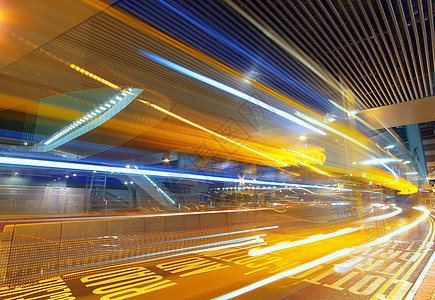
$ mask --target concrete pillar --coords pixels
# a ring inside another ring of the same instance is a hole
[[[406,130],[408,141],[409,149],[412,154],[416,160],[424,178],[426,178],[428,173],[427,168],[424,151],[422,142],[421,137],[419,126],[418,124],[413,124],[409,125],[406,125]]]

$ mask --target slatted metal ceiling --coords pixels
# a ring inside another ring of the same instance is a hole
[[[434,4],[432,0],[406,1],[357,0],[349,1],[318,0],[260,1],[243,0],[201,1],[148,1],[131,0],[114,2],[114,7],[119,7],[138,18],[228,64],[242,73],[254,75],[254,79],[273,87],[319,111],[328,112],[334,109],[327,100],[339,97],[325,87],[321,81],[301,67],[237,10],[241,10],[272,33],[297,46],[319,64],[354,91],[358,98],[361,109],[370,108],[419,99],[434,95],[435,48],[434,43]],[[242,87],[240,82],[185,54],[152,39],[126,24],[106,15],[106,9],[0,70],[0,89],[6,93],[30,99],[35,99],[67,91],[102,87],[91,79],[85,79],[67,67],[68,62],[78,64],[120,85],[146,85],[150,83],[165,95],[173,85],[163,84],[174,76],[174,82],[183,84],[174,95],[186,94],[185,103],[192,102],[189,91],[201,91],[201,98],[213,99],[201,84],[178,75],[145,59],[138,54],[138,49],[144,49],[172,59],[182,65],[236,87],[244,88],[247,93],[251,87]],[[281,102],[261,94],[269,103],[279,107]]]
[[[316,0],[279,1],[275,2],[265,1],[243,1],[226,1],[230,6],[239,8],[275,33],[297,45],[354,91],[366,108],[370,108],[419,99],[434,95],[435,42],[434,17],[434,3],[430,0],[387,1],[355,0],[348,1]]]

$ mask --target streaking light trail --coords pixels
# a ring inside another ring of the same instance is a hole
[[[387,241],[393,237],[410,229],[416,226],[429,217],[430,211],[426,209],[415,207],[413,208],[424,212],[423,216],[419,217],[416,221],[393,232],[383,237],[371,242],[365,244],[356,248],[345,248],[322,257],[294,268],[285,271],[259,281],[234,291],[213,299],[218,300],[230,299],[244,294],[268,284],[284,278],[307,270],[319,265],[350,254],[356,251],[363,250],[363,249],[381,244]]]
[[[241,246],[257,243],[263,243],[265,239],[261,238],[267,234],[261,234],[259,235],[246,237],[234,239],[211,243],[181,248],[176,249],[150,253],[141,255],[122,258],[109,261],[99,262],[88,264],[87,267],[92,267],[109,263],[124,262],[138,259],[158,256],[166,254],[173,254],[165,257],[165,258],[175,256],[201,252],[212,251],[216,249],[222,249]],[[194,250],[193,251],[185,252],[182,251]],[[76,267],[70,267],[71,270]],[[136,260],[134,263],[138,263]]]
[[[220,250],[232,248],[236,248],[240,249],[245,246],[251,247],[256,244],[260,244],[264,243],[264,239],[260,238],[260,236],[255,236],[251,239],[249,239],[245,242],[233,243],[221,246],[218,246],[210,248],[194,250],[178,253],[168,255],[161,257],[161,256],[128,263],[123,263],[122,266],[126,266],[134,264],[166,259],[179,256],[193,254],[197,253],[201,253]],[[65,276],[71,276],[79,274],[82,274],[82,271],[68,274]],[[96,270],[100,270],[109,268],[111,267],[103,267]]]
[[[384,215],[370,217],[362,220],[359,220],[358,223],[364,223],[371,222],[375,221],[382,220],[393,217],[401,213],[402,213],[403,210],[401,208],[397,207],[395,207],[395,211],[389,213]],[[385,207],[387,206],[382,206]],[[381,208],[382,210],[382,207]]]
[[[139,50],[141,54],[154,61],[179,72],[224,91],[243,99],[253,104],[263,108],[288,120],[308,129],[324,136],[327,135],[325,132],[298,118],[284,111],[278,109],[272,106],[261,101],[260,100],[240,91],[222,83],[190,70],[181,66],[156,55],[142,50]]]
[[[372,159],[361,162],[362,165],[372,165],[383,164],[393,162],[398,162],[398,160],[394,158],[374,158],[376,159]]]
[[[147,105],[152,107],[157,110],[168,115],[188,124],[224,140],[241,147],[249,151],[253,152],[257,154],[273,161],[277,163],[282,167],[287,166],[287,164],[272,157],[261,152],[229,138],[215,132],[200,125],[186,119],[167,110],[161,107],[144,100],[138,100],[141,102]]]
[[[150,182],[153,187],[168,200],[173,204],[176,204],[174,200],[168,195],[153,181],[147,176],[147,175],[143,174],[141,175],[149,182]],[[138,169],[137,165],[136,167],[135,165],[135,169]]]
[[[428,209],[416,207],[412,208],[423,212],[424,214],[415,221],[405,226],[371,242],[362,245],[357,247],[354,251],[360,251],[370,247],[376,246],[380,244],[384,243],[388,241],[392,238],[397,235],[405,232],[416,226],[420,223],[428,218],[430,214],[430,212]],[[334,266],[334,270],[340,273],[349,271],[351,268],[357,264],[357,262],[362,261],[367,258],[363,256],[358,256],[351,259],[341,264]]]
[[[361,230],[360,226],[353,228],[345,228],[332,233],[315,235],[316,236],[311,236],[305,239],[296,241],[283,243],[273,246],[267,247],[260,249],[252,249],[247,253],[251,256],[256,256],[261,255],[272,252],[299,246],[308,244],[336,237],[354,232]],[[380,216],[370,217],[359,221],[356,223],[367,223],[385,219],[390,218],[399,214],[403,211],[401,208],[396,208],[396,211],[386,214]]]
[[[281,150],[291,152],[299,155],[312,161],[321,165],[323,165],[323,162],[322,162],[307,155],[303,153],[290,149],[281,148]]]
[[[416,226],[420,223],[428,218],[430,214],[430,212],[428,209],[424,208],[417,207],[413,207],[413,209],[419,210],[423,212],[424,214],[415,221],[392,232],[382,237],[371,242],[365,244],[358,247],[357,250],[362,250],[366,248],[378,245],[386,242],[392,238],[397,235],[405,232]]]
[[[297,267],[264,279],[256,282],[252,284],[219,297],[213,299],[218,300],[230,299],[241,295],[268,284],[284,278],[304,271],[312,268],[316,266],[321,264],[326,263],[337,258],[350,254],[354,249],[347,249],[347,248],[335,252]]]
[[[0,157],[0,165],[15,165],[27,167],[35,167],[44,169],[49,168],[69,170],[94,171],[100,172],[136,175],[145,175],[159,177],[166,177],[190,180],[222,182],[226,182],[244,184],[267,185],[289,187],[297,187],[343,191],[351,191],[353,189],[328,187],[319,185],[310,185],[268,181],[235,178],[201,175],[189,173],[184,173],[165,171],[149,170],[145,170],[130,168],[112,167],[108,166],[85,164],[31,159],[8,157]]]
[[[257,256],[272,252],[273,252],[299,246],[324,240],[350,233],[355,232],[360,230],[359,226],[354,228],[348,228],[342,229],[338,231],[327,234],[321,234],[309,237],[305,239],[296,241],[283,243],[273,246],[268,247],[261,249],[252,249],[247,253],[251,256]]]

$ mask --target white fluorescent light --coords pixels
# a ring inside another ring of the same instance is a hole
[[[94,109],[94,111],[89,112],[85,115],[78,119],[73,121],[67,126],[63,128],[52,136],[52,137],[43,143],[46,145],[53,141],[53,140],[61,137],[73,130],[76,130],[77,127],[83,123],[91,119],[92,120],[104,111],[105,111],[109,108],[113,106],[112,105],[108,103],[103,104],[98,108]],[[123,98],[119,96],[115,96],[115,98],[119,101],[123,99]],[[109,100],[110,103],[114,104],[118,103],[116,101],[112,99],[113,100]],[[129,93],[125,91],[122,92],[123,95],[127,95]]]
[[[378,159],[374,159],[368,160],[361,162],[361,164],[366,165],[370,165],[383,164],[391,162],[398,162],[398,160],[393,158],[382,158]]]

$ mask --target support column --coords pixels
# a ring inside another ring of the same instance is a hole
[[[426,183],[426,178],[428,174],[423,145],[422,143],[420,131],[418,124],[412,124],[410,125],[406,125],[406,130],[408,141],[409,149],[412,154],[415,158],[421,171],[424,178],[424,182],[418,182],[421,183]]]

